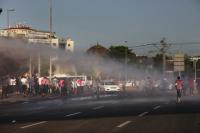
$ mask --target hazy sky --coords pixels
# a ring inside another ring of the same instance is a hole
[[[166,38],[168,42],[185,42],[200,41],[200,0],[53,0],[53,30],[61,37],[70,37],[76,42],[76,48],[87,48],[91,45],[96,43],[97,41],[105,46],[108,46],[112,44],[122,44],[127,40],[129,45],[138,45],[148,43],[158,42],[162,37]],[[15,8],[15,12],[10,13],[10,22],[12,25],[20,22],[25,23],[37,29],[48,30],[49,25],[48,0],[0,0],[0,7],[5,10],[9,8]],[[6,12],[3,12],[0,17],[0,28],[4,28],[6,25]]]

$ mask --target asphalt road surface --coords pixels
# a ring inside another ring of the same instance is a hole
[[[0,105],[0,133],[42,133],[46,132],[61,133],[128,133],[200,133],[200,97],[196,96],[190,97],[191,96],[183,97],[183,102],[177,105],[175,95],[169,95],[167,96],[160,96],[138,97],[133,96],[121,97],[115,96],[108,98],[103,98],[99,100],[94,99],[86,100],[81,100],[71,101],[67,99],[54,99],[42,101],[43,100],[6,104]]]

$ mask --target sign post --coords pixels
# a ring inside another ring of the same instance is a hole
[[[194,71],[195,71],[194,75],[195,73],[194,77],[195,79],[194,78],[195,85],[195,89],[197,89],[197,85],[196,87],[197,83],[197,63],[200,58],[200,57],[191,57],[190,59],[192,60],[194,65]]]

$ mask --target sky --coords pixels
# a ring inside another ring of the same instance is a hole
[[[109,47],[110,45],[123,44],[127,41],[127,45],[131,46],[159,42],[164,36],[168,42],[200,42],[200,0],[53,0],[53,29],[59,37],[71,37],[75,42],[77,49],[87,49],[98,42],[104,46]],[[49,30],[49,17],[48,0],[0,0],[0,8],[3,8],[4,12],[0,16],[0,28],[6,28],[6,9],[14,8],[16,11],[10,13],[10,24],[13,25],[19,23],[23,23],[37,29],[45,30]]]

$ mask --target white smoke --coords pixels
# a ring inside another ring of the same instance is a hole
[[[124,64],[122,63],[117,62],[111,59],[105,59],[101,57],[94,55],[89,54],[91,55],[86,54],[86,51],[80,51],[72,53],[67,52],[64,50],[53,48],[52,49],[49,45],[39,44],[33,44],[27,43],[24,41],[13,39],[1,38],[0,41],[0,53],[2,53],[11,58],[15,60],[19,60],[26,59],[28,62],[30,55],[33,59],[35,67],[37,64],[38,55],[40,55],[42,60],[41,62],[43,62],[43,60],[49,61],[49,57],[51,56],[58,57],[58,59],[54,61],[53,62],[54,65],[59,63],[60,68],[67,70],[63,72],[68,72],[74,74],[84,74],[90,76],[100,77],[103,75],[106,77],[111,77],[117,79],[122,79],[125,77],[125,73]],[[143,78],[147,76],[149,71],[141,69],[136,69],[136,68],[132,66],[128,66],[127,68],[128,78]],[[24,65],[26,64],[22,64],[20,65]]]

